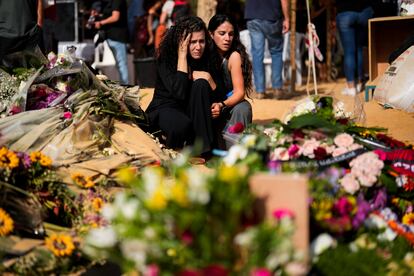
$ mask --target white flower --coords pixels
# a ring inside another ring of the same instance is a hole
[[[56,84],[55,88],[59,90],[59,91],[66,92],[67,92],[69,87],[67,83],[62,81],[58,81]]]
[[[120,209],[122,214],[126,219],[131,220],[133,219],[138,209],[139,205],[139,204],[138,200],[134,199],[130,199],[125,203],[124,204],[122,208]]]
[[[320,234],[312,243],[310,247],[311,253],[311,254],[313,257],[314,258],[318,256],[326,250],[332,247],[336,246],[336,240],[332,238],[333,237],[326,233],[322,233],[324,234]]]
[[[387,226],[387,224],[383,218],[375,214],[370,214],[368,218],[364,221],[365,226],[370,229],[385,229]]]
[[[99,248],[108,248],[112,247],[116,244],[117,240],[117,236],[113,228],[109,226],[110,227],[92,229],[86,238],[86,243],[92,246]]]
[[[144,234],[145,238],[149,239],[150,240],[154,239],[156,237],[156,233],[154,229],[155,228],[150,227],[146,227],[144,230]]]
[[[397,237],[397,233],[395,233],[392,229],[388,228],[385,231],[377,236],[378,240],[383,241],[392,241]]]
[[[143,240],[134,239],[132,240],[128,240],[122,241],[120,246],[122,254],[128,259],[133,261],[135,263],[135,267],[140,270],[145,268],[146,259],[148,246]]]
[[[248,148],[253,147],[256,143],[256,141],[257,137],[255,135],[251,134],[244,136],[241,141],[241,144],[247,147]]]
[[[235,145],[233,145],[229,150],[227,154],[223,159],[223,161],[227,166],[231,166],[235,164],[238,160],[242,160],[243,159],[247,156],[248,152],[247,148],[244,147],[244,146],[237,144]]]
[[[105,204],[102,209],[101,213],[104,218],[108,221],[112,221],[116,216],[116,212],[114,207],[110,204]]]
[[[256,230],[255,232],[253,228],[252,230],[247,230],[236,235],[234,239],[234,242],[238,245],[242,247],[250,247],[252,243],[256,233]]]
[[[206,204],[209,202],[210,198],[210,194],[208,190],[206,175],[199,170],[194,168],[188,168],[187,171],[189,189],[188,190],[188,196],[191,202],[201,203],[202,204]]]

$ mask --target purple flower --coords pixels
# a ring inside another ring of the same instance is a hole
[[[373,210],[383,209],[386,205],[387,199],[387,194],[385,190],[386,189],[381,189],[377,191],[374,197],[374,199],[371,206]]]
[[[31,167],[32,163],[29,155],[23,152],[18,152],[17,155],[23,165],[24,168],[27,169]]]
[[[361,198],[358,198],[357,204],[358,206],[357,211],[352,221],[352,226],[355,228],[359,228],[366,218],[371,211],[371,210],[370,206],[368,202]]]

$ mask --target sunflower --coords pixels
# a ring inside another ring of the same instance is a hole
[[[90,188],[94,186],[96,184],[92,181],[91,177],[87,177],[79,173],[76,173],[71,176],[71,177],[74,182],[79,186],[83,188]]]
[[[32,162],[39,162],[41,166],[46,167],[50,167],[52,163],[52,162],[51,158],[38,151],[37,151],[30,153],[30,158]]]
[[[50,237],[46,238],[45,241],[46,246],[49,250],[53,252],[54,255],[59,257],[70,256],[74,250],[75,246],[71,236],[64,234],[59,234],[53,233]]]
[[[17,154],[12,151],[9,151],[7,148],[3,147],[0,150],[0,167],[8,168],[11,169],[16,168],[19,164],[19,159],[17,155]]]
[[[7,212],[5,212],[1,207],[0,209],[0,236],[5,236],[11,232],[13,231],[14,225],[13,221]]]
[[[100,212],[103,206],[104,202],[101,197],[97,197],[93,199],[92,204],[93,209],[97,212]]]

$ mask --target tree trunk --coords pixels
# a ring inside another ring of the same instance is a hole
[[[198,16],[207,24],[212,16],[216,13],[217,0],[198,0],[197,3],[197,16]]]

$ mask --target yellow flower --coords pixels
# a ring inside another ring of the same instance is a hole
[[[7,212],[5,212],[1,207],[0,210],[0,236],[5,236],[14,230],[14,225],[13,221]]]
[[[100,197],[97,197],[93,199],[92,204],[93,209],[97,212],[100,212],[103,206],[104,202]]]
[[[122,183],[130,183],[134,180],[136,171],[134,168],[130,167],[126,167],[119,170],[118,169],[117,175],[118,181]]]
[[[41,166],[48,167],[50,167],[52,163],[52,162],[51,158],[38,151],[37,151],[30,153],[30,158],[32,162],[39,162]]]
[[[167,199],[165,195],[164,189],[160,186],[158,186],[155,190],[151,197],[147,202],[148,209],[149,208],[155,210],[160,210],[164,209],[167,205]]]
[[[91,177],[86,177],[83,175],[79,173],[76,173],[71,176],[71,177],[74,182],[79,186],[83,188],[90,188],[94,186],[96,184],[92,181]]]
[[[414,225],[414,213],[410,212],[412,213],[408,213],[404,215],[402,219],[402,223],[408,225]]]
[[[233,183],[235,182],[239,179],[240,175],[239,171],[238,170],[237,168],[238,167],[222,165],[219,170],[218,177],[221,181],[229,183]]]
[[[180,205],[185,207],[186,206],[188,205],[188,200],[186,190],[186,185],[182,182],[177,180],[175,184],[172,186],[171,193],[172,199]]]
[[[332,201],[324,199],[324,200],[312,202],[311,206],[315,213],[315,216],[316,220],[324,220],[329,219],[332,217],[332,213],[331,210],[333,205]]]
[[[16,168],[19,164],[19,159],[17,155],[13,151],[9,151],[7,148],[3,147],[0,150],[0,167],[3,167],[11,169]]]
[[[71,236],[63,234],[59,234],[53,233],[50,237],[46,238],[45,242],[46,246],[49,250],[53,252],[54,255],[59,257],[70,256],[74,250],[75,246]]]
[[[50,167],[52,165],[52,161],[51,158],[47,157],[49,156],[43,155],[40,160],[40,164],[44,167]]]
[[[34,151],[36,152],[31,152],[30,154],[30,158],[32,162],[36,162],[40,160],[42,156],[42,153],[38,151]]]

